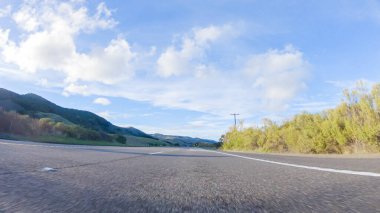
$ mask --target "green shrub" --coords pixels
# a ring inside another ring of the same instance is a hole
[[[263,121],[264,127],[258,127],[242,128],[242,126],[235,128],[231,128],[222,139],[223,144],[222,148],[228,150],[251,150],[269,152],[288,152],[311,153],[341,153],[374,152],[380,152],[380,84],[373,86],[372,90],[368,91],[363,83],[359,82],[354,90],[345,90],[342,102],[335,108],[317,114],[303,113],[296,115],[290,120],[279,125],[267,119]]]
[[[115,141],[122,144],[126,144],[127,142],[127,138],[126,137],[121,135],[117,135],[115,140],[117,140]]]

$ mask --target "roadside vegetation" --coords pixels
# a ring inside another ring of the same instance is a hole
[[[207,149],[217,149],[221,147],[222,143],[219,142],[215,143],[199,142],[197,143],[195,143],[191,146],[194,147],[195,147]]]
[[[231,128],[221,139],[223,142],[222,149],[227,150],[235,150],[265,152],[282,152],[305,153],[376,153],[380,152],[380,84],[374,85],[371,90],[367,89],[363,82],[358,82],[356,88],[344,91],[344,96],[341,102],[336,108],[313,114],[305,112],[300,114],[295,115],[292,119],[279,124],[267,119],[263,120],[263,126],[244,128],[242,122],[239,126]]]

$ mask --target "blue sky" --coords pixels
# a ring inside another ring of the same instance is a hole
[[[0,86],[21,93],[36,93],[62,106],[92,111],[121,126],[133,126],[150,133],[176,134],[217,139],[234,123],[230,113],[240,113],[239,119],[243,119],[246,126],[259,125],[263,117],[283,121],[302,111],[317,112],[334,106],[339,102],[342,89],[350,87],[358,80],[363,80],[371,84],[380,80],[380,1],[372,0],[364,1],[250,1],[246,0],[182,1],[88,1],[82,0],[60,1],[16,1],[0,0]]]

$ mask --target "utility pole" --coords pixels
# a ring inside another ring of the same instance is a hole
[[[234,126],[236,130],[236,124],[237,126],[236,120],[236,116],[241,114],[234,113],[230,114],[234,116]]]

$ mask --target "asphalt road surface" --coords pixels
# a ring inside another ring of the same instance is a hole
[[[31,143],[0,140],[0,212],[380,212],[380,158],[375,157],[369,158],[309,157],[235,153],[226,153],[187,148],[140,148],[77,146]]]

